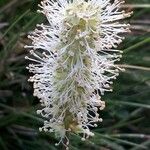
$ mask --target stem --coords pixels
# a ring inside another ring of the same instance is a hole
[[[123,51],[125,52],[123,53],[128,53],[128,52],[141,46],[145,44],[150,42],[150,38],[147,38],[139,42],[132,46],[131,46]]]
[[[150,8],[150,4],[127,4],[120,7],[124,8]]]
[[[117,65],[122,68],[135,69],[139,70],[150,71],[150,68],[148,67],[139,66],[131,65],[121,64],[123,65],[119,64]]]

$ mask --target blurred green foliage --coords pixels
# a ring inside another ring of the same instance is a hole
[[[46,19],[40,14],[36,13],[40,0],[0,0],[0,70],[0,150],[53,150],[62,149],[62,147],[55,147],[54,144],[58,141],[53,134],[45,133],[38,133],[38,127],[43,125],[43,119],[36,115],[36,109],[40,107],[38,99],[32,96],[33,91],[32,86],[27,81],[29,74],[25,67],[26,67],[28,63],[23,57],[28,54],[28,50],[24,49],[23,46],[32,42],[27,39],[27,34],[34,29],[37,23],[46,23]],[[114,83],[114,91],[111,93],[106,93],[103,98],[106,102],[106,109],[100,114],[104,120],[97,128],[92,129],[95,134],[95,138],[91,138],[84,142],[83,143],[77,135],[70,135],[71,142],[70,147],[71,150],[119,150],[150,150],[150,104],[149,100],[150,96],[150,28],[149,8],[136,8],[133,15],[129,21],[132,25],[132,32],[126,39],[119,48],[124,50],[122,61],[118,63],[125,67],[126,71],[121,73],[118,79]],[[150,0],[128,0],[128,4],[149,4]],[[133,9],[132,7],[128,7],[127,10]],[[3,27],[4,24],[8,26]]]

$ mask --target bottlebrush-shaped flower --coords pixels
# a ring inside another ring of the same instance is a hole
[[[121,43],[123,39],[122,34],[129,31],[128,24],[119,23],[118,21],[130,16],[132,14],[123,12],[125,11],[120,11],[120,6],[123,2],[119,0],[115,0],[112,4],[110,0],[67,0],[45,0],[40,4],[41,9],[40,11],[47,17],[48,25],[38,25],[36,30],[29,37],[32,41],[32,46],[26,46],[29,48],[34,49],[30,51],[33,57],[26,58],[34,62],[28,66],[28,70],[34,74],[28,81],[34,82],[34,96],[37,96],[40,100],[43,109],[36,112],[46,118],[45,119],[44,126],[39,129],[49,132],[54,132],[61,138],[59,143],[62,142],[67,147],[69,141],[67,137],[67,133],[70,132],[83,135],[82,140],[94,135],[90,130],[90,127],[96,127],[96,122],[100,122],[103,120],[99,116],[98,111],[104,109],[105,105],[105,102],[101,100],[100,96],[104,94],[105,91],[112,91],[111,86],[113,78],[114,80],[118,76],[120,68],[113,63],[120,60],[122,51],[115,49],[119,43]],[[66,137],[67,143],[63,142]]]

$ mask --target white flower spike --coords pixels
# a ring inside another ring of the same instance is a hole
[[[69,143],[67,133],[70,132],[83,135],[82,139],[83,141],[90,136],[95,135],[90,131],[90,127],[96,127],[96,122],[102,122],[102,118],[99,117],[98,110],[103,110],[105,106],[105,102],[101,100],[100,96],[104,94],[105,91],[112,91],[111,86],[113,78],[114,80],[118,76],[120,68],[113,63],[120,60],[122,51],[114,49],[123,41],[122,33],[129,32],[129,25],[120,23],[118,21],[130,16],[132,14],[123,12],[125,11],[120,11],[120,5],[125,2],[118,0],[114,0],[114,3],[110,0],[68,0],[43,0],[39,6],[42,10],[38,11],[42,13],[47,17],[48,25],[38,25],[36,30],[29,37],[32,41],[32,45],[26,47],[31,49],[32,58],[26,57],[26,58],[34,62],[28,66],[28,70],[34,74],[28,81],[34,82],[34,96],[37,96],[40,100],[43,109],[36,112],[45,118],[44,126],[39,130],[48,132],[55,132],[58,137],[60,137],[60,141],[57,145],[60,143],[64,144],[66,148]]]

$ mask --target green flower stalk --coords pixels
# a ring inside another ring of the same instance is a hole
[[[67,136],[67,133],[71,132],[82,135],[82,139],[83,141],[90,136],[95,135],[90,131],[90,127],[95,127],[97,126],[96,122],[102,122],[102,119],[99,115],[98,111],[103,110],[105,106],[105,102],[101,100],[101,95],[103,95],[105,91],[112,91],[111,85],[113,80],[119,75],[120,68],[113,63],[120,60],[122,51],[115,49],[119,43],[121,43],[123,39],[121,33],[129,32],[129,25],[117,22],[120,20],[131,15],[131,13],[125,13],[124,11],[120,11],[120,6],[123,1],[115,0],[113,4],[108,0],[75,0],[71,1],[63,0],[44,0],[40,6],[42,10],[40,10],[48,19],[48,25],[38,25],[36,30],[29,37],[32,41],[32,45],[26,47],[34,49],[30,51],[33,57],[26,58],[34,62],[28,66],[30,72],[35,74],[28,80],[34,83],[34,96],[37,96],[40,100],[43,109],[37,111],[37,113],[42,115],[45,119],[44,126],[40,128],[40,131],[44,130],[46,132],[55,132],[58,137],[60,137],[60,141],[57,145],[62,142],[67,147],[69,140]],[[67,143],[64,143],[64,139],[66,139]]]

